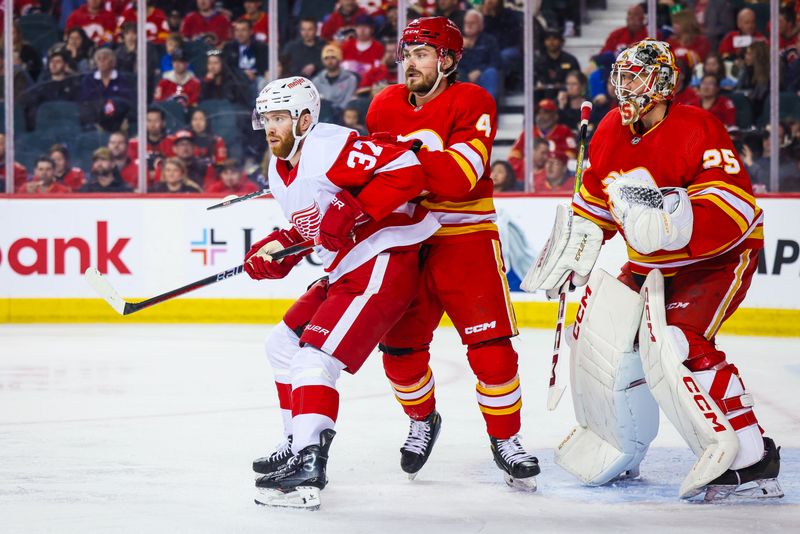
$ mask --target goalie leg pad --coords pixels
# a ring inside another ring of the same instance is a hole
[[[648,276],[641,290],[645,308],[641,321],[639,341],[642,363],[646,379],[652,393],[662,410],[688,444],[698,459],[682,483],[679,491],[682,499],[695,495],[706,485],[730,468],[739,451],[739,444],[736,434],[726,416],[700,384],[695,375],[683,364],[689,352],[688,343],[682,331],[676,327],[667,325],[664,297],[664,278],[659,270],[652,270]]]
[[[658,408],[647,387],[639,358],[634,346],[643,306],[641,296],[604,271],[597,269],[591,275],[573,326],[566,334],[571,350],[571,382],[574,407],[578,424],[555,450],[555,462],[589,485],[601,485],[628,473],[637,474],[639,465],[658,430],[659,413]]]

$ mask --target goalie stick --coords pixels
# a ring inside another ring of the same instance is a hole
[[[245,269],[243,264],[224,271],[139,302],[129,302],[121,298],[105,276],[94,267],[89,267],[83,275],[89,284],[115,311],[124,316],[169,300],[205,286],[210,285],[240,274]],[[311,248],[314,244],[313,240],[309,240],[286,248],[272,254],[273,261],[289,256],[303,252]]]
[[[559,290],[559,298],[556,328],[547,400],[547,409],[551,411],[557,407],[566,388],[557,384],[557,368],[565,323],[566,295],[570,288],[572,276],[571,273]],[[579,134],[579,148],[577,159],[574,193],[577,194],[580,189],[583,171],[583,163],[585,152],[589,117],[592,109],[592,103],[585,100],[581,106],[581,116]]]

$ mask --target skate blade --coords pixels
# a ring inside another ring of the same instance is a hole
[[[416,477],[419,472],[419,471],[412,473],[408,473],[408,480],[411,481],[415,480]]]
[[[535,475],[527,478],[515,478],[508,474],[504,472],[504,479],[507,485],[513,488],[518,489],[523,491],[534,492],[537,490],[537,485]]]
[[[757,499],[780,498],[785,495],[780,484],[777,479],[763,479],[752,481],[738,486],[728,485],[717,485],[707,486],[686,499],[693,502],[710,503],[732,500],[745,499]]]
[[[256,488],[257,496],[256,494],[255,503],[263,506],[288,508],[305,509],[314,511],[319,509],[321,504],[319,488],[308,486],[298,486],[293,491],[283,492],[279,490],[262,488]]]

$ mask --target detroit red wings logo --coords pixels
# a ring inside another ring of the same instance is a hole
[[[313,239],[318,235],[321,219],[321,215],[319,207],[315,201],[311,206],[303,209],[292,214],[291,219],[293,225],[305,239]]]

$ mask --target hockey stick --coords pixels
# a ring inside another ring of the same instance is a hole
[[[239,274],[245,269],[243,264],[153,297],[140,302],[132,303],[121,298],[105,276],[94,267],[88,268],[84,274],[85,279],[94,290],[115,310],[123,316],[130,314],[182,295],[197,289],[229,278]],[[286,248],[272,254],[273,261],[306,251],[314,245],[313,240],[309,240]]]
[[[565,386],[559,386],[557,382],[557,367],[560,353],[561,341],[565,323],[566,295],[569,290],[572,278],[571,273],[559,290],[559,301],[555,336],[551,367],[551,372],[548,390],[547,405],[548,410],[552,411],[557,407],[565,390]],[[589,117],[592,109],[592,103],[585,100],[581,106],[581,117],[579,133],[579,148],[577,159],[574,193],[578,193],[581,186],[584,156],[585,152]]]
[[[263,188],[263,189],[239,197],[233,196],[226,197],[223,201],[217,204],[207,207],[207,210],[212,210],[214,209],[226,207],[232,204],[244,201],[253,198],[266,195],[270,193],[270,188]]]

